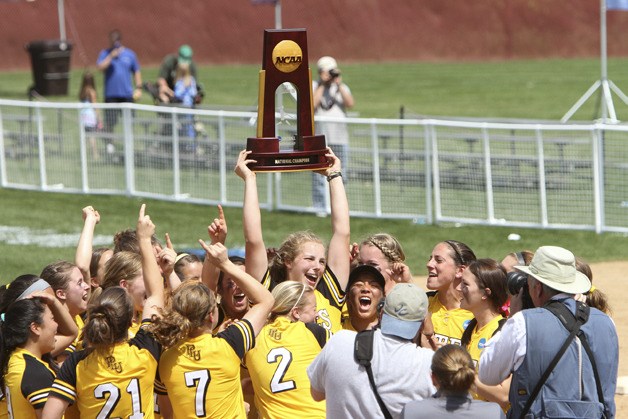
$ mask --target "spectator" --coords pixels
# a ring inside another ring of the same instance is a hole
[[[79,94],[80,101],[85,104],[80,113],[80,118],[82,126],[92,150],[92,156],[95,161],[99,160],[99,155],[96,142],[96,139],[93,133],[102,128],[103,126],[99,111],[92,105],[97,102],[97,93],[93,74],[89,71],[84,73]]]
[[[346,110],[354,106],[354,99],[348,86],[342,82],[342,75],[335,59],[329,56],[324,56],[319,59],[317,63],[319,79],[313,82],[313,105],[315,116],[346,117]],[[346,122],[319,122],[316,129],[319,134],[325,135],[328,146],[333,149],[337,157],[342,161],[345,168],[349,167],[349,157],[348,152],[349,140]],[[312,197],[313,205],[319,216],[325,216],[327,212],[327,196],[324,179],[314,174],[312,178]]]
[[[430,379],[429,369],[433,354],[430,349],[417,347],[412,341],[419,329],[427,313],[428,301],[425,292],[413,284],[403,283],[395,286],[386,297],[381,322],[381,329],[375,329],[372,344],[372,367],[374,384],[384,405],[393,418],[399,418],[404,405],[410,401],[428,398],[436,391]],[[380,418],[385,417],[369,384],[369,379],[364,367],[356,361],[354,351],[357,335],[354,331],[341,330],[332,337],[307,370],[311,383],[312,397],[316,400],[327,400],[327,417],[336,419],[347,418]]]
[[[174,91],[174,101],[181,104],[184,107],[192,108],[195,103],[195,99],[198,93],[197,85],[195,77],[190,73],[190,65],[187,63],[179,63],[177,66],[177,73]],[[190,114],[180,116],[182,128],[182,132],[180,134],[193,138],[195,137],[194,116]]]
[[[402,413],[403,419],[426,418],[434,419],[445,418],[467,418],[471,419],[480,418],[488,419],[495,418],[505,418],[504,414],[497,404],[474,400],[470,396],[469,391],[475,379],[475,369],[470,355],[460,345],[448,344],[437,350],[433,357],[431,366],[433,383],[438,390],[434,397],[406,404]]]
[[[509,374],[513,374],[509,398],[511,406],[508,417],[546,417],[550,411],[562,417],[615,417],[614,395],[617,381],[618,359],[618,339],[614,324],[607,315],[574,300],[574,294],[588,292],[592,285],[587,277],[576,270],[575,258],[571,252],[563,248],[552,246],[543,246],[537,250],[529,266],[516,266],[515,269],[528,273],[528,286],[532,300],[537,308],[520,311],[507,321],[501,332],[488,342],[480,359],[479,379],[485,384],[495,385],[503,381]],[[552,362],[565,344],[569,345],[556,364]],[[577,339],[573,339],[577,324],[576,319],[582,322]],[[551,363],[555,367],[549,377],[544,377]],[[534,389],[541,385],[538,394]],[[541,377],[548,378],[544,383]]]
[[[97,60],[97,68],[104,72],[104,97],[106,103],[116,103],[133,102],[139,99],[142,93],[142,79],[139,62],[135,53],[130,49],[121,44],[122,37],[120,31],[116,29],[110,32],[109,37],[110,43],[110,47],[102,50]],[[104,130],[111,133],[118,120],[121,113],[120,109],[105,109]],[[107,147],[108,153],[112,153],[116,150],[110,138]],[[135,84],[134,89],[131,79],[131,75]]]
[[[188,45],[182,45],[179,49],[177,54],[170,54],[165,57],[160,67],[158,81],[157,79],[159,100],[164,103],[170,103],[174,97],[175,84],[177,79],[177,67],[182,64],[189,66],[190,75],[195,79],[197,79],[197,73],[196,66],[192,59],[193,55],[193,49]],[[200,97],[196,97],[195,103],[200,103]]]

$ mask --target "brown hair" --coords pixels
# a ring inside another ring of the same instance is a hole
[[[114,253],[117,253],[121,251],[127,251],[136,253],[140,254],[139,242],[137,238],[137,234],[135,230],[128,229],[126,230],[120,231],[115,234],[113,239],[114,243]],[[151,238],[151,244],[154,246],[158,245],[161,246],[161,244],[154,234]]]
[[[79,93],[79,101],[83,101],[87,100],[91,102],[91,98],[88,92],[90,91],[96,92],[94,76],[90,71],[86,71],[83,76]]]
[[[121,280],[131,281],[142,272],[142,261],[141,257],[138,253],[123,251],[122,252],[114,253],[110,260],[106,264],[104,273],[103,282],[101,286],[103,290],[115,286],[119,286]]]
[[[455,393],[467,393],[474,382],[475,378],[475,370],[473,361],[467,350],[459,345],[451,344],[447,344],[438,349],[434,354],[432,360],[431,369],[438,382],[441,391]]]
[[[468,266],[469,264],[477,259],[476,256],[469,246],[464,243],[454,240],[447,240],[442,243],[446,243],[453,251],[451,256],[457,266]]]
[[[387,233],[378,233],[370,236],[363,240],[360,245],[370,245],[379,249],[388,261],[392,263],[405,261],[405,254],[401,245],[395,237]]]
[[[601,311],[607,314],[607,315],[611,315],[612,313],[608,299],[605,293],[598,289],[592,286],[592,291],[585,293],[586,301],[587,305],[596,308]],[[576,269],[580,272],[587,276],[593,284],[593,274],[589,264],[580,258],[576,256]]]
[[[183,273],[184,268],[189,265],[197,262],[202,263],[199,257],[193,254],[182,253],[177,256],[174,266],[174,272],[182,281],[185,280]]]
[[[161,318],[154,316],[152,325],[148,328],[154,334],[156,338],[165,348],[169,348],[181,340],[187,339],[192,332],[200,328],[204,325],[209,314],[213,311],[216,306],[216,301],[214,295],[207,286],[199,282],[193,281],[185,281],[176,289],[172,295],[171,304],[169,309],[163,310]]]
[[[508,299],[507,280],[507,274],[503,266],[493,259],[479,259],[470,263],[467,269],[475,276],[479,289],[489,288],[491,292],[488,294],[488,298],[495,310],[498,312]]]
[[[40,277],[50,284],[50,285],[54,291],[60,290],[66,290],[69,282],[69,273],[78,266],[68,261],[57,261],[46,266],[41,273]]]
[[[323,244],[321,239],[317,235],[310,231],[301,231],[290,234],[284,241],[280,247],[276,252],[271,262],[269,268],[271,277],[276,282],[282,282],[287,279],[286,266],[286,262],[290,262],[294,260],[301,250],[301,246],[305,243],[312,242]]]
[[[89,308],[83,332],[83,336],[90,348],[99,349],[104,349],[116,343],[122,342],[128,339],[128,328],[131,326],[133,317],[133,302],[131,297],[123,287],[114,286],[104,290],[97,298],[94,305]]]

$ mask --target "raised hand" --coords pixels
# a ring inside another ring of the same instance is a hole
[[[252,152],[247,150],[242,150],[239,154],[235,169],[234,170],[237,175],[244,180],[251,176],[255,176],[255,172],[252,171],[248,166],[249,163],[256,163],[257,161],[252,159],[248,159],[248,157]]]
[[[326,147],[327,152],[325,156],[326,156],[329,166],[323,169],[316,171],[316,173],[326,176],[328,176],[334,173],[341,173],[341,162],[339,158],[335,155],[330,147]]]
[[[91,206],[87,206],[82,209],[82,215],[83,221],[86,221],[91,220],[95,222],[97,225],[100,221],[100,216],[98,211],[96,210]]]
[[[200,244],[206,252],[206,256],[207,260],[217,267],[221,267],[225,263],[229,261],[227,248],[221,243],[217,243],[208,245],[202,240],[198,240]]]
[[[150,239],[155,232],[155,226],[151,219],[149,215],[145,214],[146,204],[142,204],[139,211],[139,215],[136,232],[137,232],[138,239],[146,238]]]
[[[171,274],[174,269],[176,258],[176,251],[175,251],[168,233],[165,234],[166,245],[157,256],[157,261],[160,268],[166,278]]]
[[[216,217],[208,227],[208,232],[211,239],[212,244],[219,243],[223,244],[226,242],[227,232],[228,232],[226,220],[222,206],[218,204],[218,209],[219,215],[217,219]]]

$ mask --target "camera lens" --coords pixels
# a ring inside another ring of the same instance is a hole
[[[507,274],[507,285],[510,295],[517,295],[523,286],[527,285],[528,274],[523,273],[518,271],[514,271]]]

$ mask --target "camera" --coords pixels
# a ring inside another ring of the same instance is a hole
[[[521,289],[525,286],[527,289],[527,283],[528,275],[519,271],[513,271],[507,273],[507,284],[508,290],[511,295],[517,295]]]
[[[341,71],[339,69],[335,68],[329,71],[329,73],[332,78],[336,78],[340,76],[341,75]]]
[[[535,307],[531,297],[529,291],[527,283],[528,275],[522,272],[518,271],[507,272],[507,287],[510,294],[514,296],[519,294],[520,290],[523,289],[522,298],[522,309],[527,309]]]

